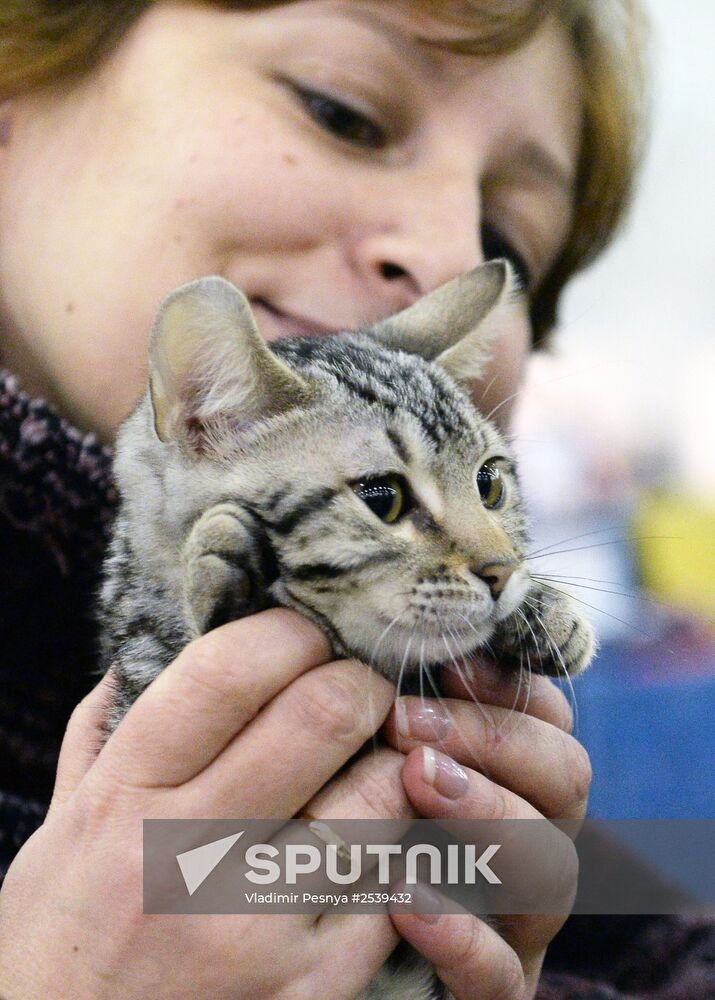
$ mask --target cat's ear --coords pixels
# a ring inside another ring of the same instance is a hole
[[[257,420],[305,404],[310,398],[309,385],[272,353],[263,341],[246,297],[231,283],[220,277],[207,277],[182,286],[164,300],[155,321],[150,340],[150,393],[157,435],[164,442],[175,440],[197,451],[202,451],[225,432],[249,426]]]
[[[424,296],[403,311],[377,324],[365,332],[389,348],[419,355],[427,360],[434,360],[459,382],[471,382],[480,378],[489,359],[494,340],[516,320],[519,314],[523,317],[524,306],[515,273],[507,260],[494,260],[462,274]]]

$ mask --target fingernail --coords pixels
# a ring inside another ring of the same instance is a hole
[[[411,698],[398,698],[396,702],[396,720],[398,729],[401,736],[410,739],[434,741],[443,738],[448,734],[450,727],[450,721],[442,706],[437,704],[433,705]]]
[[[411,890],[412,899],[411,910],[420,919],[427,923],[432,924],[436,923],[440,918],[442,911],[442,900],[435,892],[421,884],[417,884]]]
[[[424,780],[433,787],[442,795],[451,799],[457,799],[464,795],[468,787],[469,777],[465,770],[453,760],[447,756],[429,747],[423,747],[423,772]]]

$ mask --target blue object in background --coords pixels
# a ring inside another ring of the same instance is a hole
[[[578,716],[575,734],[590,753],[594,774],[588,816],[611,819],[694,818],[715,818],[715,657],[696,671],[677,669],[683,664],[674,660],[671,671],[658,670],[655,676],[648,674],[648,662],[652,663],[652,652],[630,650],[620,645],[604,646],[592,668],[574,682]]]

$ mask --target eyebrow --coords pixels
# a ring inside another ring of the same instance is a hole
[[[430,49],[426,47],[425,41],[417,37],[413,38],[405,35],[404,32],[388,23],[380,16],[368,10],[356,8],[342,8],[338,11],[329,11],[337,16],[347,17],[366,26],[381,35],[401,58],[407,56],[429,68],[435,69],[435,62]]]
[[[576,171],[562,164],[559,159],[536,139],[526,139],[515,149],[514,160],[528,172],[535,176],[571,199],[575,193]],[[348,17],[380,34],[401,57],[409,56],[416,62],[429,69],[435,70],[434,50],[425,39],[418,37],[410,38],[377,15],[368,10],[356,8],[349,9],[341,8],[340,15]]]

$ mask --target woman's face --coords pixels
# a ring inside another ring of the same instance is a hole
[[[169,2],[153,5],[100,69],[71,88],[19,98],[6,109],[10,120],[0,139],[0,277],[4,364],[21,374],[27,389],[53,400],[73,421],[108,438],[144,389],[147,335],[161,298],[179,284],[212,272],[226,276],[246,291],[267,340],[311,329],[347,329],[384,317],[487,257],[510,256],[535,287],[567,237],[571,218],[571,184],[577,160],[581,110],[578,67],[564,31],[551,20],[516,53],[486,60],[428,47],[415,35],[444,36],[445,27],[417,17],[411,3],[308,0],[264,11],[246,13]],[[485,383],[482,405],[491,407],[514,392],[529,340],[525,326],[504,331]]]

